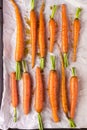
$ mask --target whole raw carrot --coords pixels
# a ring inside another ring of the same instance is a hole
[[[68,103],[67,94],[66,81],[66,77],[64,65],[63,60],[62,58],[61,69],[61,94],[62,106],[63,110],[67,117],[68,113]]]
[[[16,78],[19,80],[21,77],[21,75],[20,70],[21,72],[20,65],[20,60],[21,62],[24,56],[24,28],[22,27],[24,27],[22,19],[21,14],[17,5],[14,0],[10,0],[15,10],[16,20],[17,31],[16,34],[16,46],[15,53],[16,67]]]
[[[16,73],[14,72],[13,71],[10,75],[10,81],[11,91],[12,105],[14,108],[14,122],[18,121],[17,120],[17,110],[16,109],[18,105],[18,91],[16,77]]]
[[[23,71],[23,110],[25,115],[26,113],[26,115],[30,112],[31,98],[31,80],[30,75],[27,71],[26,66],[26,62],[24,61],[22,61]]]
[[[45,4],[43,3],[40,9],[39,22],[39,40],[40,54],[40,58],[41,56],[40,61],[40,66],[43,71],[44,67],[45,57],[46,51],[46,49],[45,36],[46,38],[45,33],[46,33],[45,28],[45,23],[44,14],[43,13]]]
[[[76,106],[77,102],[78,92],[78,78],[75,73],[75,69],[73,66],[72,71],[72,76],[70,80],[70,105],[71,103],[70,108],[70,118],[73,119],[74,119]]]
[[[49,25],[50,39],[49,51],[52,53],[53,51],[55,41],[56,31],[56,26],[57,28],[56,24],[56,20],[55,22],[54,17],[57,7],[55,4],[52,9],[52,13],[50,18]]]
[[[33,68],[35,64],[36,50],[36,44],[37,38],[36,40],[37,34],[36,36],[37,32],[37,20],[36,13],[34,9],[34,6],[35,2],[34,4],[35,0],[31,0],[31,8],[32,8],[30,12],[30,19],[31,33],[31,37],[32,51],[32,68]]]
[[[65,114],[69,122],[71,128],[75,128],[76,126],[74,122],[68,115],[69,112],[68,105],[67,90],[66,85],[66,77],[64,63],[62,53],[61,53],[59,45],[58,44],[58,49],[60,52],[61,66],[61,97],[62,107]]]
[[[80,22],[79,18],[80,16],[81,8],[77,8],[76,13],[76,15],[74,21],[74,23],[73,27],[74,25],[73,34],[73,41],[74,39],[73,46],[73,55],[72,59],[75,63],[76,59],[76,56],[78,44],[79,39],[80,27]]]
[[[55,57],[53,56],[51,56],[52,67],[51,68],[49,75],[48,87],[49,93],[50,104],[51,106],[53,118],[54,122],[58,122],[59,121],[58,112],[58,78],[57,71],[55,69]]]
[[[61,98],[62,106],[63,110],[66,115],[67,117],[68,115],[68,103],[67,94],[66,81],[66,77],[64,63],[63,58],[60,47],[57,43],[58,47],[58,49],[60,53],[61,67]]]
[[[41,112],[43,108],[44,100],[44,89],[42,77],[41,70],[38,66],[36,69],[36,84],[35,97],[36,95],[35,102],[35,109],[37,112]]]
[[[68,24],[66,10],[66,5],[64,4],[62,4],[62,50],[63,54],[64,66],[67,67],[68,65],[68,60],[67,56],[68,50]]]
[[[57,44],[58,45],[58,49],[60,53],[61,67],[61,98],[62,106],[63,110],[66,115],[67,117],[68,115],[68,103],[67,94],[66,81],[66,77],[64,63],[62,53],[59,45]]]
[[[35,109],[38,113],[39,129],[40,128],[42,130],[43,128],[42,120],[41,117],[40,113],[42,112],[44,103],[44,88],[43,81],[42,77],[41,70],[38,66],[36,69],[36,83],[35,96]]]

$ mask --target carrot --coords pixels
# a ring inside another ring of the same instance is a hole
[[[56,45],[58,45],[58,49],[60,52],[61,66],[61,98],[62,106],[63,110],[67,117],[68,113],[68,102],[67,95],[66,82],[66,77],[64,64],[63,57],[61,51],[61,50],[58,44]]]
[[[52,13],[50,18],[49,25],[50,39],[50,43],[49,50],[52,54],[53,50],[54,44],[55,43],[56,29],[56,21],[54,19],[54,15],[57,9],[57,6],[55,4],[52,9]]]
[[[40,58],[41,56],[40,61],[40,67],[43,71],[44,67],[45,57],[46,49],[45,36],[45,23],[44,14],[43,13],[45,4],[43,3],[40,9],[39,23],[39,40],[40,54]]]
[[[43,84],[41,71],[39,67],[37,67],[36,70],[36,96],[35,100],[36,98],[35,103],[35,108],[37,112],[41,112],[43,108],[44,98],[44,94],[43,96],[44,92]]]
[[[68,113],[68,103],[67,94],[66,81],[66,77],[64,65],[63,61],[62,60],[61,67],[62,67],[61,70],[61,94],[62,106],[63,110],[67,117]]]
[[[72,76],[70,80],[70,119],[73,120],[74,118],[76,106],[77,102],[78,92],[78,78],[75,73],[75,69],[73,66],[72,71]],[[77,125],[73,126],[74,127]]]
[[[36,13],[34,9],[34,4],[35,0],[31,0],[31,6],[32,8],[30,12],[30,20],[31,32],[31,36],[32,50],[32,68],[33,68],[35,64],[36,50],[36,40],[37,34],[36,36],[37,32],[36,33],[37,29],[37,20]]]
[[[51,62],[52,65],[49,75],[48,87],[49,91],[49,97],[52,111],[53,118],[54,122],[58,122],[59,121],[58,112],[58,78],[57,73],[55,69],[55,58],[52,54],[51,56],[51,60],[52,64]]]
[[[17,120],[17,110],[16,109],[18,105],[18,91],[16,77],[16,73],[14,72],[13,71],[10,75],[10,79],[11,93],[12,101],[12,105],[14,108],[14,122],[18,121]]]
[[[31,100],[31,80],[30,75],[27,71],[26,66],[26,62],[24,61],[22,61],[23,71],[23,108],[24,114],[28,115],[26,114],[28,114],[30,110]]]
[[[41,70],[38,66],[36,69],[36,83],[35,96],[35,109],[38,113],[39,129],[40,128],[42,130],[43,128],[42,119],[41,118],[41,114],[40,113],[42,112],[44,103],[44,89],[42,77]]]
[[[64,66],[67,67],[68,67],[68,60],[67,56],[68,50],[68,24],[66,10],[66,5],[64,4],[62,4],[62,50],[63,54]]]
[[[16,45],[15,54],[16,68],[16,78],[18,81],[21,77],[21,73],[20,62],[23,58],[24,56],[24,31],[22,18],[18,7],[14,0],[10,0],[15,10],[16,20],[17,27],[16,40]]]
[[[66,77],[64,63],[62,53],[61,53],[59,45],[58,44],[58,49],[60,52],[61,66],[61,97],[62,107],[65,114],[69,122],[71,128],[75,127],[76,126],[74,122],[68,115],[69,110],[68,107],[68,102],[67,95],[66,82]]]
[[[73,55],[72,59],[75,63],[76,59],[76,55],[78,44],[79,39],[80,27],[80,22],[79,18],[80,16],[81,8],[77,8],[76,13],[76,15],[74,21],[74,26],[73,24],[74,28],[73,30],[74,30],[73,34],[74,32],[73,37],[74,42],[73,45]]]

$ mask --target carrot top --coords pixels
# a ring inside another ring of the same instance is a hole
[[[75,67],[72,67],[72,76],[76,76],[76,74]]]
[[[82,9],[81,8],[77,8],[76,12],[75,19],[79,19],[80,15]]]
[[[31,10],[34,10],[35,4],[35,0],[31,0]]]
[[[52,8],[52,13],[50,17],[52,19],[53,19],[56,11],[57,10],[57,6],[55,4]]]
[[[27,73],[27,68],[26,61],[23,60],[22,62],[22,66],[24,74],[26,71]]]
[[[76,128],[76,124],[75,123],[72,119],[68,119],[69,121],[70,127],[72,128]]]
[[[43,125],[41,115],[42,114],[38,113],[38,117],[39,125],[39,130],[43,130]]]
[[[63,57],[64,59],[64,64],[65,68],[68,67],[68,60],[67,53],[64,53]]]
[[[43,70],[45,65],[45,58],[41,57],[40,60],[40,66],[41,70]]]
[[[55,70],[55,56],[51,55],[50,57],[51,61],[51,70]]]
[[[21,79],[21,62],[16,62],[16,79],[19,80]]]
[[[17,120],[17,111],[15,107],[14,109],[14,119],[13,119],[15,123]]]

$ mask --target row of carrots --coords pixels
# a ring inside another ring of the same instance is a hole
[[[15,10],[17,27],[17,32],[16,45],[15,54],[16,68],[16,72],[12,72],[10,76],[11,81],[12,97],[12,104],[14,108],[14,121],[18,120],[17,119],[17,113],[16,108],[18,105],[18,99],[17,80],[20,80],[22,74],[23,84],[23,106],[24,114],[28,114],[30,110],[31,100],[31,80],[30,75],[27,70],[27,66],[25,61],[23,60],[24,58],[24,28],[22,18],[18,7],[14,0],[10,0]],[[76,126],[73,120],[74,119],[76,104],[77,104],[78,86],[78,78],[75,73],[75,69],[73,66],[72,71],[72,76],[70,80],[70,109],[69,111],[68,104],[67,92],[66,81],[66,77],[65,68],[68,67],[68,55],[67,57],[68,51],[68,24],[66,6],[65,4],[62,4],[62,53],[58,43],[58,51],[60,51],[61,67],[61,101],[63,110],[66,116],[69,121],[71,127],[76,127]],[[43,129],[43,125],[41,115],[40,113],[42,112],[44,105],[44,85],[43,81],[42,70],[44,70],[46,53],[46,41],[45,43],[46,38],[45,34],[46,30],[45,29],[45,25],[44,10],[45,4],[42,4],[41,9],[40,7],[39,24],[39,31],[38,36],[39,34],[39,41],[38,39],[39,44],[40,54],[40,67],[36,67],[36,80],[35,99],[35,109],[38,113],[39,128],[41,130]],[[49,48],[51,63],[51,69],[49,75],[48,83],[49,99],[52,111],[53,119],[55,122],[59,122],[58,109],[59,109],[58,104],[58,97],[59,89],[58,75],[56,70],[55,69],[55,57],[53,53],[54,46],[56,39],[56,30],[57,26],[54,16],[57,9],[57,5],[54,5],[52,9],[52,13],[50,17],[49,23],[50,39],[50,43]],[[32,69],[35,65],[36,52],[37,42],[37,18],[36,13],[34,8],[35,2],[34,0],[31,0],[30,22],[31,28],[31,35],[32,55]],[[76,12],[76,15],[74,21],[74,28],[73,55],[73,61],[76,61],[76,53],[78,44],[80,28],[80,22],[79,18],[81,10],[79,7]],[[22,69],[23,71],[21,75],[21,63],[22,65]]]

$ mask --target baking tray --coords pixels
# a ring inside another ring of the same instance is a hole
[[[3,21],[4,23],[3,18],[3,0],[0,0],[0,107],[1,105],[2,98],[3,88]],[[43,129],[46,130],[58,130],[54,128],[55,129],[51,128],[53,129]],[[13,129],[9,128],[9,130],[18,130],[20,129],[15,129],[17,128]],[[71,129],[65,128],[63,129],[65,130],[69,130]],[[62,130],[62,128],[57,129],[60,130]],[[25,130],[27,129],[22,129]],[[34,129],[37,130],[39,129]],[[81,129],[83,129],[82,127]],[[20,130],[22,130],[21,128]]]

